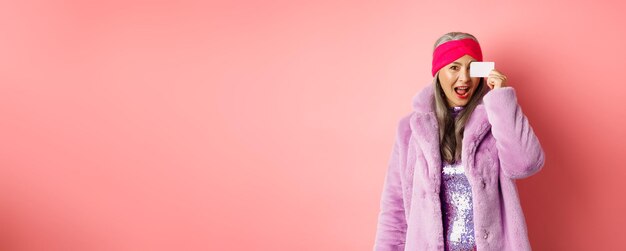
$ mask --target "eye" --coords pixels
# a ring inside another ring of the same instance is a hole
[[[450,69],[455,70],[459,67],[456,66],[451,66]]]

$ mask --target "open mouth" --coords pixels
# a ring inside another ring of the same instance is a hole
[[[455,87],[454,90],[458,97],[461,98],[467,98],[467,97],[469,93],[469,87],[465,86],[463,87]]]

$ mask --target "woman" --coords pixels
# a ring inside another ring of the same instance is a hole
[[[482,61],[482,51],[475,37],[468,33],[452,32],[444,35],[435,42],[432,65],[433,82],[413,97],[413,111],[399,121],[395,140],[382,192],[374,250],[530,250],[526,225],[514,180],[528,177],[542,169],[544,162],[544,152],[526,117],[518,104],[514,88],[508,85],[506,76],[494,69],[486,79],[468,76],[471,61]]]

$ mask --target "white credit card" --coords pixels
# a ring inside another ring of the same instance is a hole
[[[470,65],[470,77],[488,77],[490,73],[495,67],[495,62],[471,62]]]

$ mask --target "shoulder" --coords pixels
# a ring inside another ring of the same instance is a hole
[[[415,116],[415,112],[413,111],[404,115],[398,120],[396,130],[396,139],[401,143],[404,145],[408,144],[408,139],[410,138],[411,132],[411,127],[410,125],[412,117]]]

